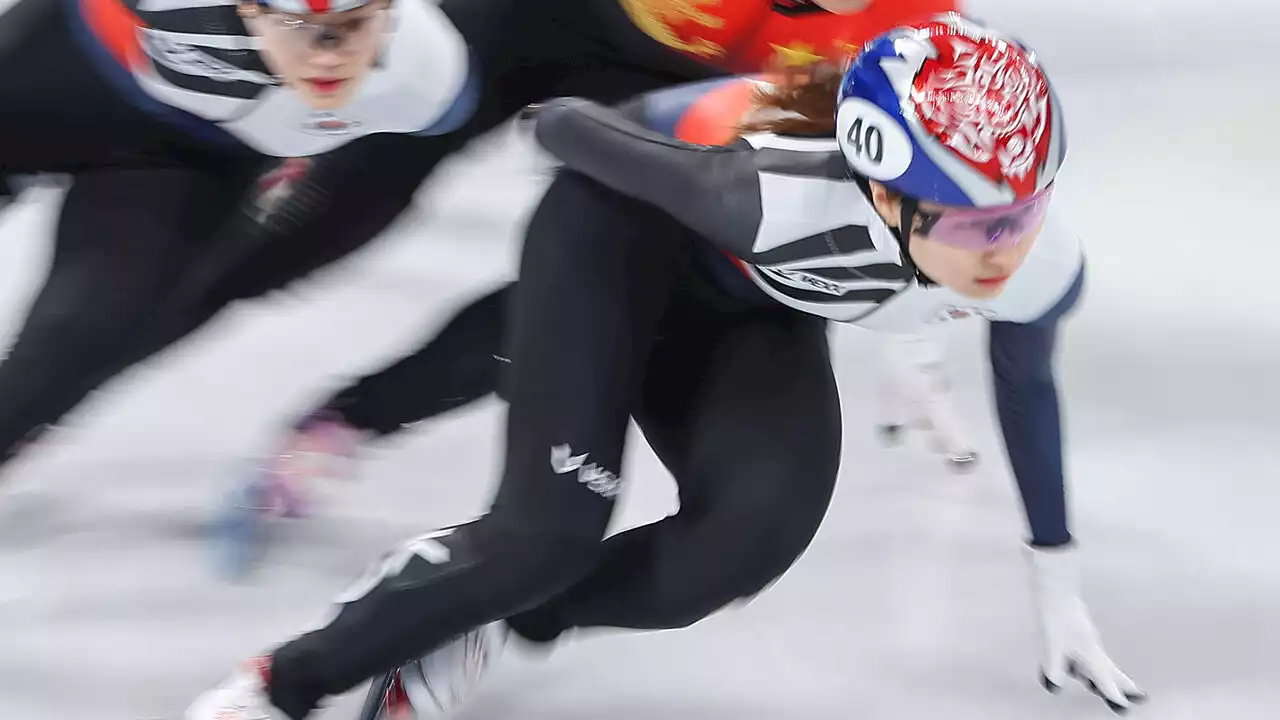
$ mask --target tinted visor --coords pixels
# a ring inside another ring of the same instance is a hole
[[[988,208],[949,208],[938,211],[916,210],[922,221],[916,233],[938,242],[968,250],[979,250],[1015,246],[1025,238],[1037,232],[1044,223],[1053,189],[1052,185],[1039,192],[1010,205]]]

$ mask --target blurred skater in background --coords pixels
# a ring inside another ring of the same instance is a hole
[[[878,411],[877,433],[886,446],[896,447],[908,439],[911,430],[921,431],[929,449],[944,456],[950,468],[956,471],[969,471],[977,465],[978,455],[968,440],[953,403],[952,385],[946,362],[946,348],[936,328],[928,328],[916,333],[881,333],[872,341],[878,345],[877,360],[880,372],[877,385]]]

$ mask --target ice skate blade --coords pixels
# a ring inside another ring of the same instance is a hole
[[[979,464],[979,457],[976,453],[970,452],[971,453],[955,454],[948,456],[947,461],[948,467],[953,473],[960,474],[967,474],[973,472]]]

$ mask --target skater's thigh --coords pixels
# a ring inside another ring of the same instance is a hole
[[[717,348],[726,330],[725,316],[701,305],[684,293],[678,293],[663,319],[661,328],[644,367],[644,378],[633,416],[654,453],[673,476],[682,479],[681,494],[693,496],[694,479],[689,474],[690,447],[694,442],[693,426],[697,421],[710,383],[708,382]]]
[[[65,198],[58,221],[53,258],[47,279],[32,307],[24,333],[35,332],[40,327],[72,331],[65,338],[68,343],[98,343],[114,341],[137,333],[165,308],[167,296],[195,254],[211,215],[220,214],[212,207],[221,193],[217,177],[197,170],[175,169],[100,171],[78,175]]]
[[[156,314],[167,308],[174,279],[189,261],[193,230],[203,227],[203,212],[218,195],[217,178],[188,170],[121,170],[81,174],[66,196],[57,227],[55,247],[48,274],[0,368],[0,460],[12,457],[22,446],[77,405],[90,392],[144,356],[138,349]]]
[[[655,355],[653,362],[667,365],[660,378],[686,378],[685,382],[647,383],[637,420],[655,450],[671,470],[680,488],[681,514],[710,544],[737,543],[750,537],[767,538],[787,563],[807,545],[825,514],[834,486],[840,458],[841,423],[838,393],[829,360],[825,324],[818,319],[786,311],[766,311],[738,317],[714,334],[714,347],[704,355],[694,355],[682,371],[679,360]],[[674,388],[687,397],[685,410],[663,390]],[[667,352],[680,353],[679,346],[668,346]]]

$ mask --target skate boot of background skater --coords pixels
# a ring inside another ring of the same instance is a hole
[[[462,706],[505,650],[510,633],[506,624],[499,622],[480,627],[443,646],[434,652],[406,664],[374,681],[368,692],[359,720],[422,720],[435,717],[445,717]]]
[[[265,554],[273,506],[272,490],[260,473],[249,472],[249,481],[234,485],[226,494],[213,525],[215,563],[219,571],[229,579],[241,579],[257,566]]]
[[[977,464],[978,456],[960,429],[960,423],[955,414],[940,345],[922,334],[910,335],[888,334],[882,336],[881,355],[882,375],[877,390],[881,420],[877,427],[877,433],[886,446],[893,447],[901,444],[908,429],[915,428],[925,432],[930,449],[945,456],[952,470],[960,472],[970,470]]]
[[[327,479],[349,479],[363,435],[343,421],[337,413],[325,411],[308,416],[291,431],[278,452],[250,468],[224,501],[216,532],[221,544],[219,551],[221,571],[233,578],[240,578],[252,571],[265,556],[270,538],[271,522],[278,518],[300,518],[308,516],[315,502],[316,486]]]
[[[272,511],[280,517],[299,518],[308,516],[314,503],[317,484],[331,480],[347,480],[353,477],[355,458],[364,437],[360,431],[347,424],[340,414],[334,411],[324,410],[310,415],[296,425],[278,451],[262,465],[260,472],[270,490],[272,501]]]
[[[875,426],[875,433],[886,448],[896,448],[903,444],[910,420],[910,402],[902,393],[897,382],[892,381],[883,373],[875,389],[878,407],[877,412],[878,421]]]
[[[925,435],[927,445],[931,451],[945,457],[950,469],[956,472],[966,472],[975,468],[979,460],[979,456],[959,428],[960,424],[953,407],[951,396],[944,373],[944,368],[939,364],[932,367],[918,368],[913,371],[921,374],[922,397],[910,404],[912,420],[906,425],[920,429]]]
[[[960,423],[955,413],[948,381],[945,374],[945,369],[941,363],[935,363],[918,369],[924,377],[924,396],[919,403],[919,425],[927,434],[929,447],[935,452],[944,455],[951,469],[957,472],[966,472],[977,466],[978,456],[960,429]]]
[[[184,715],[184,720],[290,720],[285,714],[270,703],[266,686],[270,675],[269,661],[263,657],[245,664],[217,687],[203,694],[194,701]]]

